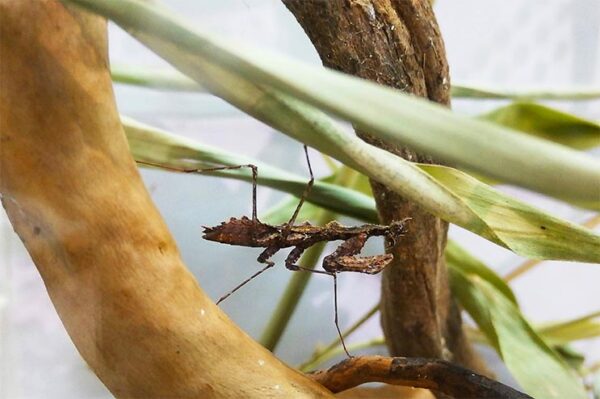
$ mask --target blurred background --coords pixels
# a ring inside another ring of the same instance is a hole
[[[600,87],[600,5],[597,0],[550,0],[510,1],[437,0],[435,8],[447,49],[453,82],[518,89],[545,87]],[[78,355],[55,312],[36,269],[2,212],[0,216],[0,398],[107,398],[112,397]],[[212,298],[218,298],[260,267],[255,261],[261,249],[231,247],[201,240],[201,225],[212,226],[232,216],[250,215],[251,187],[246,183],[197,175],[181,175],[160,171],[142,170],[143,178],[175,237],[186,263]],[[254,120],[216,98],[203,94],[166,92],[116,85],[115,92],[120,112],[146,123],[234,152],[249,156],[308,177],[301,145]],[[274,50],[306,62],[320,64],[316,52],[292,16],[278,0],[168,0],[164,3],[205,30],[216,32],[225,37]],[[525,315],[533,322],[555,321],[584,315],[600,309],[600,266],[560,262],[545,262],[512,283]],[[285,361],[298,365],[309,357],[317,343],[327,343],[336,337],[333,319],[332,284],[330,278],[314,276],[276,352]],[[259,337],[291,275],[281,264],[287,252],[273,258],[279,266],[258,278],[223,303],[222,308],[253,337]],[[379,300],[379,276],[344,275],[339,278],[339,314],[342,327],[352,324]],[[109,37],[111,64],[169,69],[167,64],[111,23]],[[524,260],[520,257],[452,225],[450,235],[503,276]],[[500,189],[563,218],[581,223],[594,215],[535,193],[510,187]],[[553,102],[549,105],[595,120],[600,120],[600,101]],[[455,100],[452,105],[457,112],[475,115],[507,103],[494,100]],[[351,344],[382,336],[378,318],[374,318],[348,340]],[[286,195],[259,187],[259,216]],[[591,340],[574,345],[592,359],[600,359],[600,340]],[[317,152],[310,155],[317,176],[327,175],[328,169]],[[367,251],[381,251],[381,242],[374,239]],[[491,351],[483,349],[486,356],[497,364]],[[386,353],[384,348],[369,349],[370,353]],[[510,378],[499,368],[501,377],[510,383]]]

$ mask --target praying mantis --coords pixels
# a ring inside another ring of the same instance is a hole
[[[380,272],[393,261],[393,254],[384,254],[372,256],[358,256],[368,239],[375,236],[383,236],[393,243],[400,236],[406,233],[406,220],[393,222],[389,225],[366,224],[358,226],[344,226],[335,221],[330,222],[323,226],[315,226],[308,222],[296,225],[296,219],[314,183],[314,177],[306,144],[304,149],[310,178],[295,210],[288,222],[280,225],[272,225],[261,222],[258,217],[256,204],[258,168],[251,164],[198,169],[189,169],[169,167],[148,162],[138,161],[140,163],[185,173],[202,173],[245,168],[250,168],[252,172],[252,217],[232,218],[214,227],[204,227],[203,239],[231,245],[265,248],[256,261],[266,265],[218,300],[217,305],[258,276],[275,265],[270,259],[276,253],[285,248],[292,248],[285,261],[285,267],[292,271],[302,271],[331,276],[334,284],[335,325],[345,352],[350,357],[339,326],[337,307],[337,272],[356,272],[372,275]],[[336,250],[324,258],[322,264],[323,270],[308,269],[296,264],[304,251],[319,242],[326,242],[343,240]]]

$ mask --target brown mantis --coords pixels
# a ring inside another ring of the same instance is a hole
[[[300,225],[294,225],[300,210],[314,183],[314,177],[306,145],[303,146],[310,175],[310,180],[293,214],[288,222],[281,225],[269,225],[258,220],[256,207],[258,170],[256,166],[251,164],[219,167],[203,169],[187,169],[168,167],[147,162],[138,162],[186,173],[198,173],[237,169],[247,167],[252,170],[252,218],[233,218],[214,227],[204,227],[204,239],[232,245],[252,247],[262,247],[266,249],[258,256],[257,261],[266,265],[266,266],[245,280],[217,301],[218,304],[263,272],[274,266],[270,258],[282,248],[293,247],[285,261],[286,268],[293,271],[303,271],[333,276],[334,286],[335,325],[345,352],[350,357],[338,323],[337,300],[337,272],[356,272],[368,274],[377,274],[387,266],[394,257],[390,254],[362,257],[357,256],[369,238],[375,236],[384,236],[393,242],[396,238],[406,232],[404,221],[394,222],[388,226],[369,224],[359,226],[347,227],[333,221],[323,226],[314,226],[307,222]],[[332,253],[324,258],[322,265],[323,271],[304,268],[295,264],[306,249],[319,242],[343,240],[342,244]]]

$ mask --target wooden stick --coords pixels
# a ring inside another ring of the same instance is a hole
[[[363,0],[359,1],[339,0],[282,0],[306,32],[325,66],[420,96],[439,103],[450,105],[450,80],[443,42],[429,0]],[[394,355],[452,359],[465,366],[486,373],[486,367],[467,340],[463,330],[459,307],[450,292],[444,256],[448,224],[423,210],[418,204],[406,200],[393,191],[375,181],[370,181],[382,225],[411,217],[410,233],[390,244],[387,252],[393,254],[394,260],[382,275],[381,322],[389,352]],[[366,131],[357,130],[357,134],[367,142],[413,162],[432,163],[433,159],[425,154],[418,154],[409,148],[392,145],[372,136]]]
[[[371,356],[363,356],[347,359],[325,371],[319,371],[308,375],[335,393],[349,389],[365,383],[375,382],[429,389],[458,398],[531,399],[531,397],[508,386],[467,369],[445,361],[436,359],[416,358]]]
[[[175,242],[145,189],[130,153],[114,102],[107,58],[106,21],[74,8],[66,8],[57,0],[0,0],[0,197],[15,230],[25,245],[43,279],[49,295],[67,331],[81,355],[116,398],[263,398],[268,397],[321,398],[332,397],[331,393],[307,377],[283,364],[234,325],[203,291],[183,263]]]

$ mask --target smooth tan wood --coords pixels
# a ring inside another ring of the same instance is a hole
[[[0,187],[3,206],[40,272],[53,303],[71,338],[84,359],[115,396],[121,398],[323,398],[332,396],[329,391],[279,361],[240,330],[205,294],[181,261],[177,247],[146,190],[128,148],[115,105],[107,59],[106,22],[99,18],[64,6],[57,0],[0,0]]]

